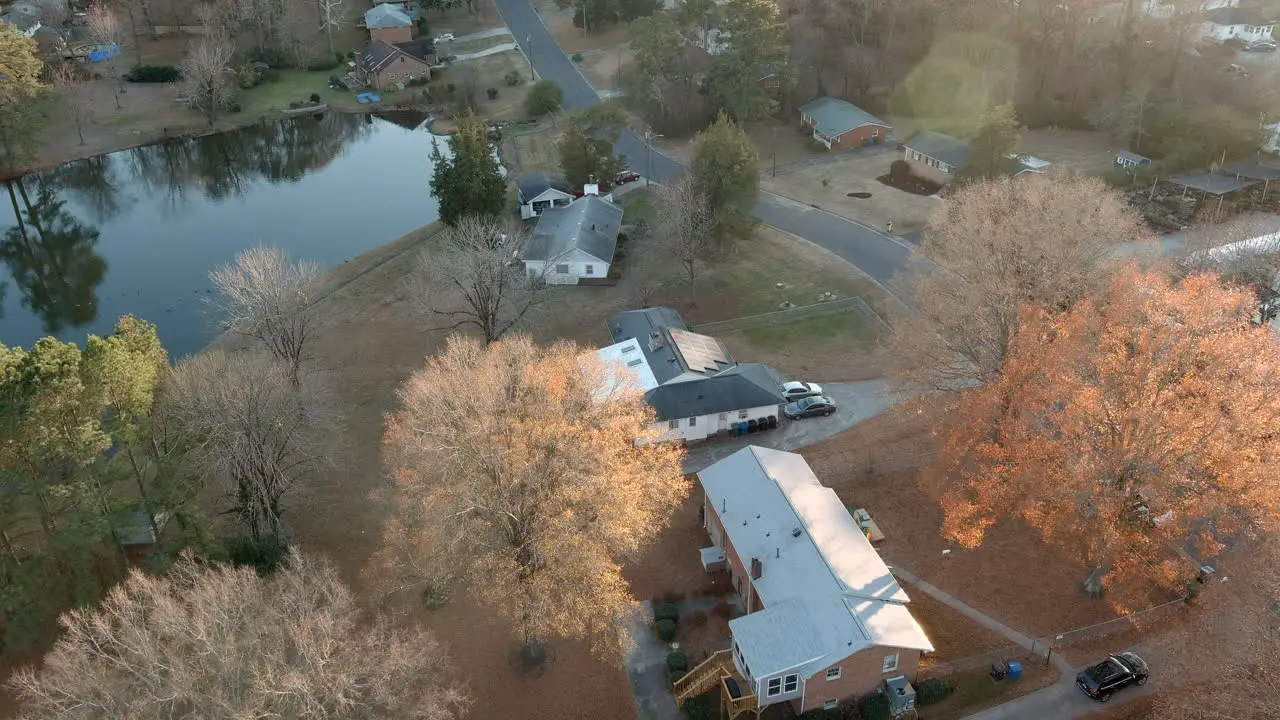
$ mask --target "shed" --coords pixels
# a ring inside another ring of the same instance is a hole
[[[1143,165],[1149,164],[1152,159],[1126,150],[1121,150],[1116,153],[1114,160],[1115,166],[1122,168],[1128,169]]]

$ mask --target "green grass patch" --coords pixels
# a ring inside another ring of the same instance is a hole
[[[852,339],[858,343],[873,344],[878,338],[876,327],[858,312],[850,310],[843,312],[798,320],[792,322],[742,329],[743,336],[755,346],[768,349],[797,348],[821,343],[825,340],[846,342]]]
[[[646,188],[633,190],[616,198],[618,203],[624,208],[624,221],[628,223],[634,223],[639,220],[643,220],[651,224],[654,222],[653,195],[653,190]]]
[[[336,90],[328,87],[330,75],[341,75],[344,68],[337,68],[330,71],[311,72],[298,70],[280,70],[277,81],[264,83],[254,88],[241,90],[237,100],[242,109],[242,114],[248,116],[273,114],[288,110],[291,102],[307,102],[313,93],[318,94],[322,102],[336,109],[356,109],[361,106],[355,100],[353,92]]]
[[[772,245],[766,245],[762,237],[743,239],[733,256],[711,263],[708,271],[699,282],[699,294],[709,297],[713,294],[735,299],[733,318],[776,311],[785,300],[796,306],[805,306],[817,303],[824,292],[833,292],[838,300],[857,295],[865,299],[877,297],[877,291],[871,282],[844,270],[827,271],[808,263],[798,262]],[[780,282],[785,285],[781,290],[775,286]]]

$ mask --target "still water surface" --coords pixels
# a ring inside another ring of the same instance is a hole
[[[231,260],[238,251],[258,245],[278,245],[293,256],[331,267],[437,219],[438,203],[429,196],[431,134],[416,126],[418,118],[396,117],[389,119],[331,113],[318,117],[297,118],[205,137],[171,141],[74,162],[9,183],[0,203],[0,344],[27,346],[46,334],[81,343],[87,334],[108,334],[119,315],[130,313],[156,323],[166,348],[174,358],[197,350],[215,336],[217,321],[208,307],[210,269]]]

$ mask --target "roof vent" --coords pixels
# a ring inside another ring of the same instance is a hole
[[[802,530],[798,527],[795,527],[791,533],[792,537],[798,538],[802,534]]]
[[[665,344],[663,336],[661,332],[655,330],[650,332],[649,336],[648,345],[651,351],[655,351],[665,346]]]

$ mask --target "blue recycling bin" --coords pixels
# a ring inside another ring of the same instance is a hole
[[[1010,661],[1007,663],[1008,671],[1008,676],[1011,680],[1015,680],[1019,679],[1023,671],[1022,665],[1020,661]]]

